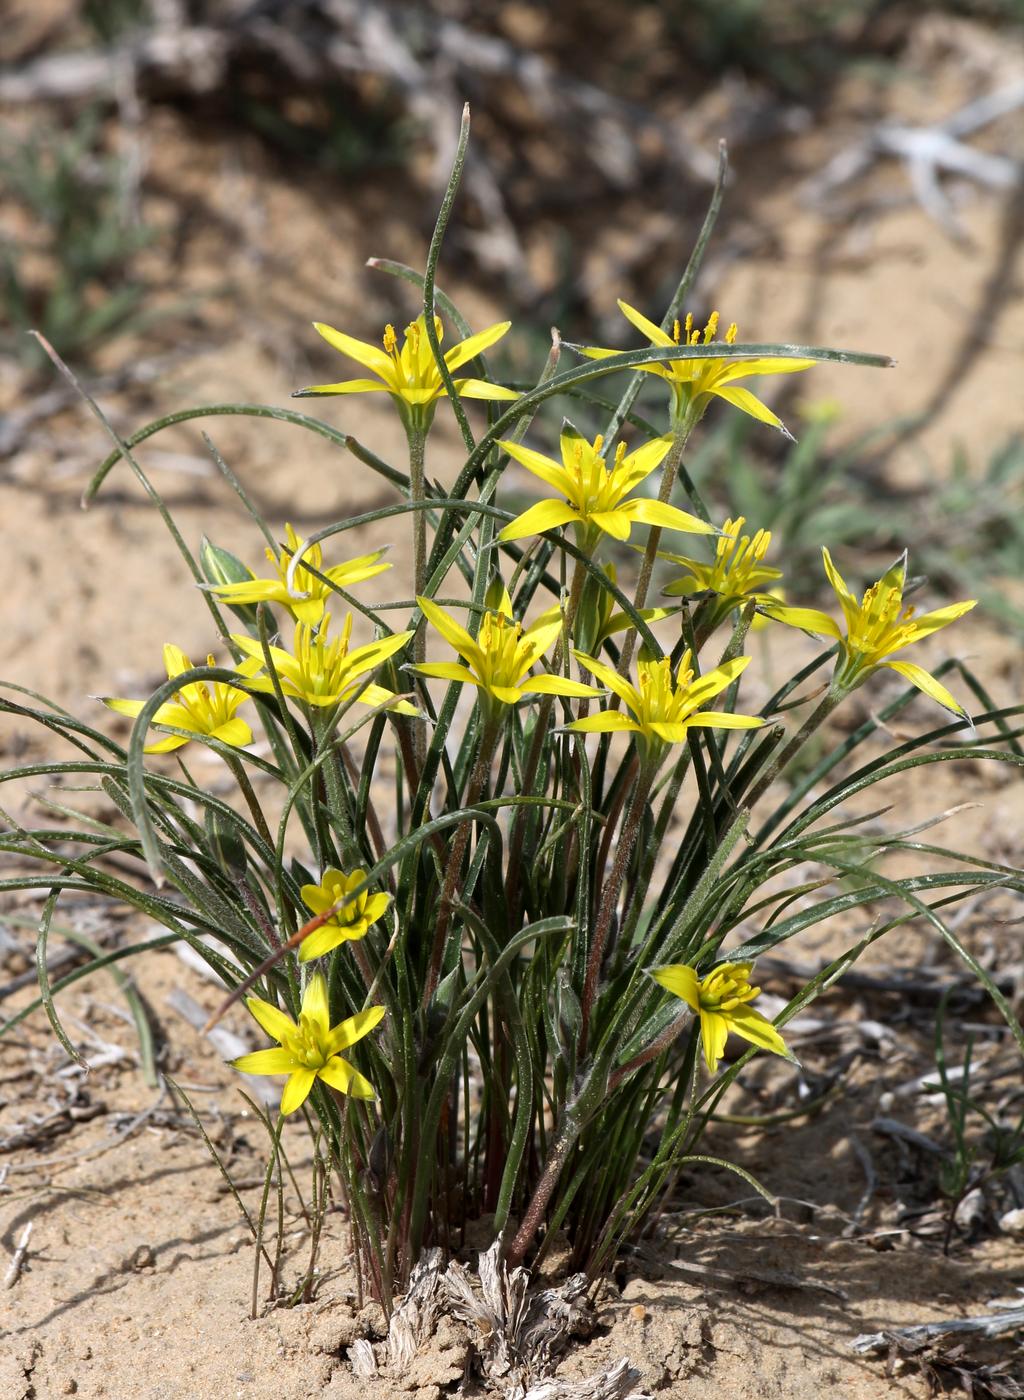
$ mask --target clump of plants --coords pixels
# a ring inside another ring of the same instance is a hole
[[[40,1000],[68,1053],[78,1056],[60,1021],[59,992],[98,968],[179,939],[192,946],[225,983],[225,1008],[243,1001],[265,1046],[234,1062],[240,1072],[281,1076],[280,1118],[269,1122],[276,1153],[284,1116],[303,1115],[323,1170],[320,1191],[345,1205],[361,1277],[386,1308],[427,1244],[456,1249],[472,1219],[486,1218],[508,1264],[535,1260],[556,1236],[568,1238],[575,1264],[596,1277],[640,1229],[685,1169],[710,1160],[701,1138],[724,1093],[758,1054],[792,1059],[785,1026],[879,939],[910,922],[929,928],[976,972],[1024,1049],[1024,1034],[1005,998],[944,918],[951,905],[993,885],[1020,886],[1019,872],[897,835],[870,836],[844,803],[901,773],[964,760],[1021,765],[1016,708],[995,709],[966,668],[946,663],[949,684],[914,661],[915,643],[962,618],[973,602],[920,608],[905,553],[865,589],[850,587],[824,547],[821,556],[837,605],[825,612],[782,601],[787,551],[753,521],[710,517],[685,469],[685,449],[707,413],[746,413],[769,432],[787,429],[749,385],[756,378],[809,373],[821,360],[885,369],[886,356],[745,341],[715,313],[698,321],[685,309],[722,188],[671,305],[659,322],[619,303],[642,343],[624,351],[555,344],[533,388],[507,388],[494,378],[484,355],[510,331],[506,321],[474,333],[434,280],[469,135],[466,124],[424,274],[378,262],[418,290],[423,307],[403,332],[388,325],[377,343],[319,324],[316,330],[361,375],[299,391],[306,396],[387,395],[406,428],[409,462],[396,466],[329,423],[295,411],[217,404],[156,422],[116,446],[89,491],[121,460],[146,484],[209,607],[214,654],[197,666],[173,643],[163,648],[168,678],[150,697],[105,700],[134,723],[126,749],[100,729],[24,693],[0,708],[43,724],[78,750],[74,758],[14,769],[4,777],[59,775],[99,786],[121,815],[71,831],[9,827],[0,848],[22,868],[0,886],[46,893],[39,935]],[[320,433],[395,490],[394,503],[335,522],[306,540],[262,521],[233,471],[221,465],[267,544],[258,568],[206,540],[194,555],[134,457],[135,444],[181,418],[243,411]],[[85,891],[135,906],[168,932],[99,957],[51,985],[46,972],[46,936],[59,905]],[[759,1011],[758,958],[809,928],[882,900],[888,911],[770,1019]],[[753,626],[800,628],[822,643],[811,660],[769,694],[747,649]],[[367,584],[393,563],[358,549],[359,528],[386,518],[408,527],[411,596],[383,602]],[[921,692],[934,709],[935,727],[860,760],[858,748]],[[437,414],[453,413],[466,448],[462,468],[437,484],[426,468]],[[197,743],[221,756],[237,787],[237,802],[213,795],[192,777],[184,751]],[[838,738],[826,721],[859,687],[873,688],[880,715]],[[538,499],[518,514],[506,508],[505,472],[515,462],[536,479]],[[559,397],[568,415],[554,444],[532,422],[539,405]],[[934,869],[888,877],[883,852],[922,853]],[[630,579],[608,557],[616,542],[636,548]],[[606,424],[595,438],[576,429],[581,403]],[[654,431],[633,406],[649,386]],[[621,398],[607,399],[611,374],[627,375]]]

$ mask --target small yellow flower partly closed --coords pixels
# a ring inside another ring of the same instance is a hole
[[[172,702],[161,705],[154,714],[152,723],[190,731],[197,736],[209,736],[233,747],[244,747],[252,742],[253,736],[248,724],[236,717],[236,711],[249,697],[245,692],[218,680],[211,685],[197,681],[183,686]],[[193,664],[181,649],[169,643],[163,647],[163,658],[169,680],[194,668]],[[100,697],[106,706],[117,713],[134,718],[138,716],[146,702],[141,700]],[[184,746],[190,740],[178,735],[170,736],[145,746],[145,753],[167,753]],[[206,663],[212,667],[215,663],[211,654]]]
[[[751,416],[778,429],[787,437],[791,437],[780,419],[748,389],[738,386],[737,381],[748,377],[799,372],[813,367],[814,360],[782,357],[734,358],[723,357],[684,359],[640,365],[639,369],[666,379],[673,392],[673,414],[678,421],[690,415],[691,422],[697,421],[713,397],[719,397]],[[637,310],[620,299],[617,304],[628,320],[656,346],[718,344],[719,313],[713,311],[702,333],[694,327],[692,315],[687,314],[683,328],[676,320],[671,336]],[[598,347],[586,347],[581,352],[589,358],[602,359],[622,352]],[[725,333],[724,344],[733,345],[737,335],[736,323],[732,323]]]
[[[330,586],[309,570],[314,569],[339,588],[347,588],[382,573],[392,565],[379,562],[385,550],[379,550],[324,570],[321,544],[317,543],[307,547],[289,522],[286,526],[287,544],[278,556],[269,547],[264,553],[276,570],[277,578],[256,578],[213,586],[210,590],[226,603],[238,606],[263,602],[282,604],[289,609],[297,621],[316,626],[323,617],[326,602],[332,592]],[[301,561],[295,568],[293,578],[295,592],[288,592],[288,573],[291,561],[297,554]]]
[[[750,1004],[760,993],[760,989],[750,985],[751,963],[722,963],[701,980],[694,968],[682,963],[649,969],[651,977],[674,995],[686,1002],[700,1019],[702,1048],[708,1068],[714,1074],[725,1048],[728,1033],[732,1031],[759,1048],[790,1058],[790,1054],[780,1034],[764,1016],[751,1008]]]
[[[759,529],[752,535],[741,535],[745,521],[744,517],[726,520],[717,542],[715,560],[709,564],[685,556],[659,551],[659,557],[685,567],[686,573],[668,584],[663,591],[667,596],[689,596],[706,591],[719,595],[712,610],[711,624],[716,626],[729,614],[752,598],[759,602],[773,602],[766,587],[782,577],[781,570],[762,563],[771,542],[771,532]]]
[[[230,1062],[235,1069],[249,1074],[288,1075],[281,1102],[281,1113],[287,1115],[297,1110],[305,1101],[317,1078],[339,1091],[359,1099],[373,1099],[377,1096],[370,1082],[338,1053],[357,1042],[375,1028],[385,1014],[384,1006],[369,1007],[332,1028],[330,1024],[327,985],[323,975],[317,972],[310,980],[303,995],[300,1017],[297,1024],[279,1008],[260,998],[246,998],[246,1005],[263,1030],[279,1043],[279,1048],[270,1048],[245,1055]]]
[[[658,438],[627,454],[624,443],[619,442],[611,468],[601,455],[603,440],[599,435],[591,445],[571,424],[565,423],[560,440],[562,464],[509,440],[498,443],[514,460],[559,492],[564,499],[540,501],[504,527],[498,537],[502,541],[514,540],[572,523],[576,528],[580,549],[592,550],[601,531],[620,541],[628,540],[634,523],[698,534],[715,534],[714,527],[672,505],[645,497],[626,499],[659,465],[672,445],[669,437]]]
[[[897,652],[950,624],[974,608],[977,600],[962,601],[916,617],[913,606],[903,607],[903,595],[906,584],[906,552],[877,582],[868,587],[859,603],[837,570],[827,549],[822,549],[825,571],[841,605],[846,625],[846,633],[830,615],[816,609],[793,607],[778,603],[765,603],[762,609],[767,616],[809,632],[833,638],[841,645],[833,684],[846,691],[857,687],[883,666],[895,671],[930,698],[959,716],[967,719],[967,713],[952,694],[929,672],[913,662],[891,659]]]
[[[393,692],[373,683],[363,683],[362,678],[403,647],[412,633],[408,631],[381,638],[369,644],[350,650],[352,616],[347,614],[339,637],[329,641],[330,614],[325,614],[319,629],[315,631],[304,623],[298,623],[295,629],[294,654],[272,645],[269,649],[284,694],[321,708],[357,699],[362,703],[375,706],[392,701],[391,711],[415,716],[419,712],[408,701],[400,701]],[[248,636],[232,635],[236,645],[251,658],[263,665],[264,657],[261,645]],[[251,683],[253,689],[268,693],[275,693],[270,676],[258,675]]]
[[[437,400],[447,395],[426,333],[425,320],[422,314],[405,331],[401,348],[393,326],[386,327],[381,348],[354,338],[322,323],[314,323],[315,330],[334,348],[371,371],[376,379],[357,379],[308,387],[296,392],[293,397],[379,392],[389,393],[405,420],[421,428],[429,426]],[[511,322],[500,322],[462,341],[444,354],[445,363],[451,374],[501,339],[510,327]],[[460,397],[488,400],[514,400],[520,396],[514,391],[473,377],[453,380]],[[443,329],[440,317],[434,317],[438,340],[442,339]]]
[[[367,872],[360,868],[347,874],[333,867],[328,867],[319,885],[308,884],[301,887],[302,899],[314,914],[320,915],[341,901],[345,901],[322,926],[304,939],[300,947],[299,960],[303,962],[322,956],[344,942],[362,938],[371,926],[383,916],[390,902],[390,896],[384,892],[372,893],[367,889],[350,899],[349,894],[365,881]]]
[[[433,601],[423,597],[416,599],[426,619],[467,663],[424,663],[410,668],[426,676],[471,685],[481,690],[486,703],[495,701],[502,705],[514,704],[528,694],[589,698],[600,696],[601,690],[548,672],[531,677],[529,673],[562,631],[562,617],[558,609],[552,609],[525,631],[513,615],[509,594],[503,590],[498,610],[485,613],[477,639]]]
[[[610,709],[572,722],[568,728],[581,732],[633,732],[649,754],[659,755],[665,746],[683,742],[691,728],[749,729],[764,726],[764,719],[725,711],[708,711],[701,708],[723,691],[745,670],[751,658],[738,657],[696,678],[692,666],[691,652],[686,650],[673,677],[669,658],[654,660],[641,656],[637,663],[638,682],[635,687],[611,668],[593,657],[578,651],[574,653],[582,666],[619,696],[630,713]]]

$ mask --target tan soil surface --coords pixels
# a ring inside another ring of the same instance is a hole
[[[354,1379],[345,1352],[355,1337],[381,1335],[378,1310],[358,1305],[341,1212],[330,1215],[316,1301],[291,1310],[267,1305],[265,1270],[256,1320],[249,1320],[253,1251],[250,1235],[196,1131],[141,1077],[134,1034],[116,989],[103,973],[67,993],[62,1012],[86,1055],[102,1065],[87,1077],[64,1057],[38,1012],[4,1047],[0,1062],[0,1238],[11,1255],[28,1221],[33,1228],[21,1275],[0,1297],[0,1400],[42,1400],[67,1395],[125,1400],[385,1396],[397,1383]],[[815,1117],[768,1131],[716,1128],[709,1147],[754,1172],[782,1199],[777,1219],[764,1212],[737,1178],[704,1171],[684,1191],[685,1208],[731,1207],[707,1218],[674,1217],[652,1249],[628,1260],[598,1300],[595,1335],[566,1359],[559,1374],[579,1377],[628,1355],[647,1390],[684,1400],[714,1392],[723,1400],[924,1397],[928,1385],[912,1365],[853,1355],[856,1334],[984,1311],[1024,1287],[1021,1245],[990,1228],[941,1255],[941,1223],[922,1229],[896,1223],[902,1197],[931,1183],[935,1168],[870,1128],[881,1111],[941,1137],[942,1108],[881,1097],[927,1069],[931,1004],[907,1023],[897,999],[835,995],[839,1030],[809,1039],[808,1061],[821,1078],[841,1050],[858,1049],[840,1095]],[[882,165],[867,182],[864,207],[839,229],[797,201],[799,183],[857,135],[882,98],[861,78],[850,78],[835,95],[835,123],[788,141],[776,168],[761,148],[737,162],[744,211],[722,221],[723,246],[746,252],[712,265],[714,301],[752,335],[891,352],[901,362],[894,372],[816,368],[805,396],[840,400],[849,434],[903,414],[927,414],[890,459],[899,482],[946,467],[953,442],[967,443],[976,466],[1019,425],[1024,299],[1019,202],[966,188],[969,246],[950,241],[910,202],[901,169]],[[201,196],[206,213],[188,247],[185,292],[200,299],[193,328],[147,386],[103,399],[119,430],[202,400],[286,403],[291,389],[337,370],[307,323],[321,317],[366,338],[415,309],[388,280],[362,269],[370,253],[422,262],[423,245],[404,230],[409,193],[369,182],[347,201],[325,183],[290,181],[246,142],[196,141],[180,117],[158,110],[146,130],[152,184],[182,199]],[[160,643],[171,638],[197,659],[210,647],[208,615],[159,519],[122,463],[86,515],[78,495],[108,446],[96,422],[75,404],[38,426],[0,475],[2,674],[95,719],[90,694],[142,695],[160,679]],[[291,520],[301,532],[393,499],[390,490],[354,459],[316,438],[270,422],[217,418],[201,423],[275,525]],[[164,1047],[163,1066],[189,1093],[252,1212],[258,1204],[265,1161],[265,1136],[216,1050],[167,1006],[167,992],[182,988],[211,1010],[218,992],[169,952],[150,954],[131,967]],[[894,787],[892,824],[905,827],[965,802],[980,804],[936,836],[998,860],[1020,860],[1024,807],[1019,779],[945,764],[927,783]],[[261,544],[190,424],[138,450],[192,548],[204,532],[255,565]],[[942,115],[975,91],[961,52],[925,27],[902,80],[882,94],[892,113],[922,121]],[[966,647],[980,676],[1006,704],[1024,691],[1020,641],[977,615],[947,645]],[[321,404],[320,415],[400,462],[403,436],[381,402],[354,398]],[[460,1379],[471,1351],[467,1341],[427,1357],[404,1388],[428,1400]],[[0,720],[0,762],[14,767],[55,753],[39,729]],[[284,1285],[301,1278],[309,1243],[292,1185],[285,1190]],[[393,542],[397,568],[379,580],[379,597],[408,595],[404,540],[387,524],[365,532],[348,553]],[[927,965],[940,956],[930,936],[907,932],[872,953],[886,967]],[[794,961],[814,961],[864,933],[853,919],[787,948]],[[990,919],[1020,916],[1008,904],[969,917],[961,934],[980,957],[1006,936]],[[447,282],[475,327],[501,317],[505,309],[448,269]],[[773,1073],[758,1069],[726,1109],[750,1115],[772,1111]],[[442,411],[431,444],[431,472],[446,479],[457,463],[457,437]],[[308,1143],[296,1129],[289,1147],[302,1192],[309,1190]],[[1010,1047],[981,1005],[985,1052],[1006,1062]],[[777,675],[805,643],[772,635],[769,660]],[[987,133],[996,148],[1024,154],[1012,119]],[[994,66],[1021,61],[968,30]],[[28,963],[0,949],[4,979],[19,977]],[[905,726],[920,731],[934,716],[923,704],[906,713]],[[118,342],[103,370],[146,352]],[[14,900],[15,915],[37,916],[37,900]],[[867,1159],[878,1182],[862,1210]],[[859,696],[849,723],[885,690]],[[949,655],[944,633],[922,661]],[[12,922],[11,931],[30,950],[32,929]],[[1010,1344],[971,1356],[1005,1361]],[[17,383],[9,379],[0,392],[14,408]],[[894,1025],[875,1039],[858,1025]],[[605,304],[626,289],[605,283]],[[27,792],[0,799],[17,810]],[[243,1017],[226,1024],[251,1037]]]

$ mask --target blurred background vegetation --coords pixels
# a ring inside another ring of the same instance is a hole
[[[241,320],[301,381],[301,353],[279,348],[317,305],[324,276],[345,277],[370,252],[419,258],[448,167],[462,101],[472,103],[475,139],[447,254],[459,292],[538,327],[571,327],[572,339],[624,343],[615,294],[655,310],[666,303],[705,209],[720,137],[727,139],[735,172],[727,225],[704,270],[702,301],[742,260],[781,261],[780,190],[800,219],[816,221],[812,238],[827,306],[829,263],[839,239],[909,208],[922,249],[942,243],[971,259],[971,201],[1002,201],[1009,244],[1020,227],[1021,108],[1012,95],[1024,80],[1024,0],[562,0],[436,0],[415,4],[332,0],[12,0],[0,69],[0,275],[5,313],[0,325],[0,453],[12,456],[43,413],[25,399],[64,407],[30,327],[141,409],[163,363],[236,337]],[[920,564],[953,592],[982,592],[1001,619],[1020,627],[1024,604],[1000,580],[1024,575],[1024,449],[1012,423],[978,447],[967,424],[929,454],[922,471],[902,466],[921,433],[913,413],[845,423],[810,404],[797,448],[729,420],[705,437],[691,470],[714,503],[786,533],[797,589],[813,587],[819,539],[870,541],[881,557],[913,533]],[[997,93],[1009,95],[996,119],[954,131],[952,165],[903,154],[891,131],[929,129]],[[533,375],[547,338],[520,333],[499,368],[513,379]],[[358,334],[396,312],[393,288],[369,291]],[[313,219],[299,237],[294,209],[275,207],[275,191],[302,191]],[[1019,356],[1024,329],[1019,310],[1001,343]],[[890,349],[884,306],[871,349]],[[760,338],[778,338],[783,326],[763,323]],[[991,272],[1012,286],[1009,264]]]

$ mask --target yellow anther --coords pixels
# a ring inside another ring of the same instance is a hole
[[[626,453],[626,444],[620,441],[616,448],[614,466],[617,471],[621,467]]]
[[[738,328],[736,323],[732,322],[729,326],[726,332],[725,339],[726,343],[731,345],[735,342],[738,332]]]
[[[686,330],[687,343],[689,343],[693,327],[693,317],[692,313],[688,312],[685,318],[685,332]]]
[[[600,454],[602,450],[604,442],[604,438],[602,434],[599,434],[594,438],[593,449],[596,454]]]
[[[410,345],[414,355],[418,353],[420,337],[420,329],[418,323],[412,323],[406,328],[405,335],[406,340]]]
[[[719,321],[719,312],[713,311],[710,316],[704,331],[704,343],[706,344],[713,340],[717,332]]]
[[[679,319],[675,317],[673,324],[673,332],[672,332],[674,343],[679,344],[681,332]]]
[[[391,323],[386,325],[383,338],[383,344],[385,351],[389,354],[394,354],[397,346],[397,339],[394,327]]]
[[[700,343],[700,331],[696,329],[690,334],[688,343],[692,346],[694,346]]]

